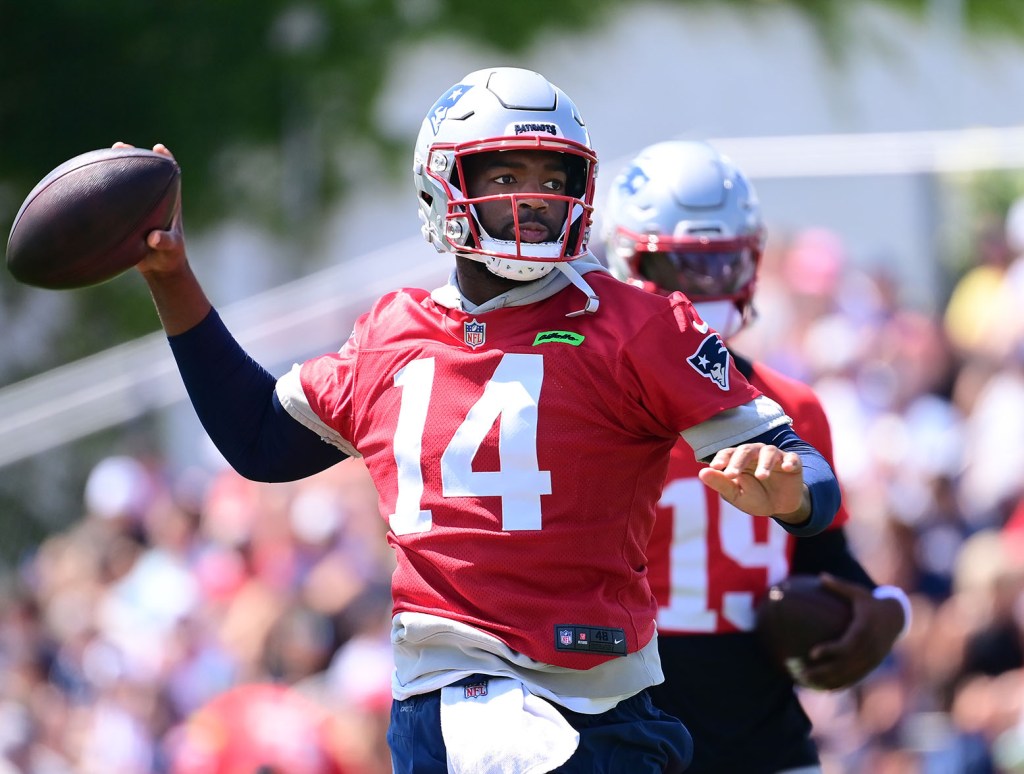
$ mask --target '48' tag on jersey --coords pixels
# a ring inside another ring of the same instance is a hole
[[[580,652],[588,652],[598,655],[612,655],[625,656],[627,653],[624,630],[616,628],[596,627],[573,625],[556,625],[555,630],[555,645],[557,650]]]

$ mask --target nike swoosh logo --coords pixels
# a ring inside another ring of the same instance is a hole
[[[700,324],[693,322],[693,328],[701,334],[706,334],[709,329],[709,325],[707,322],[703,322]]]
[[[612,643],[616,645],[621,643],[625,640],[621,639],[614,639]]]

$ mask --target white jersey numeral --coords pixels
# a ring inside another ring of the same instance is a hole
[[[670,550],[670,603],[659,610],[659,623],[664,629],[707,633],[717,631],[719,614],[711,605],[709,597],[709,562],[714,561],[709,552],[709,519],[706,487],[696,477],[673,480],[664,488],[659,505],[672,510],[673,535]],[[718,536],[723,554],[744,568],[764,568],[769,585],[783,579],[788,572],[787,533],[770,519],[767,541],[760,541],[755,538],[754,523],[755,518],[720,499]],[[755,596],[747,591],[727,592],[723,594],[721,614],[741,631],[753,629]]]
[[[441,456],[442,496],[447,497],[501,497],[502,530],[538,530],[542,528],[541,495],[551,494],[551,472],[540,470],[537,455],[537,410],[543,377],[543,358],[539,355],[505,353],[486,385],[482,395],[471,408]],[[394,376],[395,385],[402,388],[402,399],[393,444],[398,474],[398,493],[394,513],[388,518],[392,529],[397,535],[428,531],[432,524],[432,512],[421,508],[424,487],[422,465],[423,438],[434,377],[434,358],[411,361]],[[497,420],[498,424],[499,471],[473,471],[473,460]]]
[[[428,531],[432,523],[432,512],[420,508],[424,487],[421,462],[422,440],[433,383],[435,362],[433,358],[412,361],[394,375],[394,385],[403,389],[398,421],[393,440],[393,448],[397,468],[398,490],[394,513],[389,516],[389,523],[396,534],[408,534]]]

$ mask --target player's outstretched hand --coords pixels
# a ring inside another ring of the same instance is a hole
[[[151,273],[170,273],[181,270],[186,262],[185,241],[182,220],[180,192],[172,225],[167,231],[155,230],[149,233],[147,242],[151,252],[135,267],[144,275]],[[158,144],[153,147],[154,152],[173,159],[173,155],[164,144]],[[117,148],[130,148],[135,146],[122,142],[115,142],[112,147]]]
[[[702,482],[717,492],[728,502],[751,515],[776,517],[791,523],[800,523],[810,516],[809,495],[803,482],[802,463],[798,454],[784,451],[775,446],[758,443],[751,443],[719,450],[707,468],[700,469],[699,476]]]
[[[859,681],[876,668],[890,652],[902,629],[904,612],[900,604],[892,599],[876,599],[868,588],[827,574],[821,574],[822,585],[847,598],[852,606],[852,620],[840,639],[815,646],[801,665],[800,682],[815,688],[833,690],[847,687]]]

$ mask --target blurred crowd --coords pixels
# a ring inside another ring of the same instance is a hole
[[[190,468],[173,474],[159,461],[116,455],[101,461],[91,472],[84,491],[84,514],[72,527],[48,538],[22,564],[2,595],[0,643],[0,773],[45,774],[375,774],[391,771],[384,738],[390,707],[390,553],[376,506],[376,493],[360,461],[351,459],[317,476],[285,486],[248,482],[227,468]]]
[[[384,738],[390,704],[389,581],[392,564],[372,486],[359,460],[349,460],[316,477],[286,485],[256,485],[217,465],[172,471],[159,459],[115,455],[96,464],[84,490],[82,516],[24,559],[0,596],[0,774],[236,774],[374,774],[391,771]],[[911,595],[915,621],[885,664],[851,690],[801,693],[819,739],[826,774],[972,774],[1024,771],[1024,202],[978,245],[972,266],[954,285],[948,302],[936,313],[907,309],[891,266],[861,267],[835,234],[815,228],[769,242],[756,298],[759,320],[731,346],[815,387],[832,421],[836,462],[851,515],[849,536],[860,559],[879,583],[898,584]]]

